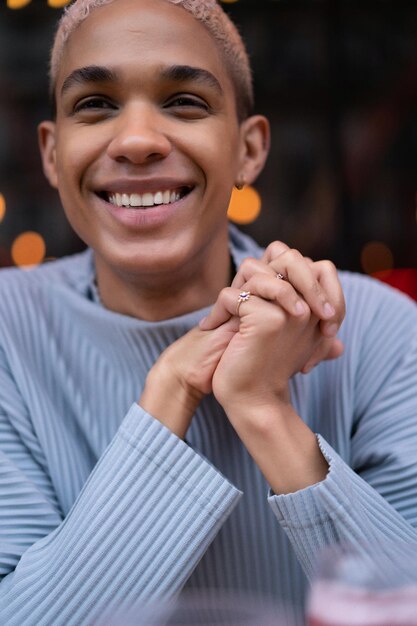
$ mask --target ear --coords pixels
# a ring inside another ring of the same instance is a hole
[[[52,187],[57,188],[58,186],[58,180],[56,164],[56,126],[54,122],[50,121],[42,121],[38,127],[38,139],[44,173]]]
[[[269,152],[270,142],[270,127],[267,118],[261,115],[253,115],[242,122],[240,128],[241,137],[240,150],[240,158],[238,176],[240,180],[244,180],[245,183],[249,184],[253,183],[263,168]]]

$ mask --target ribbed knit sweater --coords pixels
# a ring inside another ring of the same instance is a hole
[[[296,375],[291,382],[291,395],[297,412],[316,434],[330,468],[325,481],[290,495],[273,494],[212,395],[203,399],[183,442],[137,404],[148,371],[163,349],[199,322],[208,308],[154,324],[105,310],[94,289],[94,256],[90,250],[29,271],[10,269],[0,271],[0,577],[0,623],[9,626],[77,626],[94,623],[103,610],[174,595],[186,587],[250,591],[301,605],[308,579],[323,547],[340,540],[360,544],[387,539],[417,540],[417,307],[409,298],[369,278],[347,273],[340,274],[347,301],[347,316],[340,332],[346,351],[340,359],[322,363],[307,375]],[[237,267],[245,256],[260,256],[261,251],[253,241],[231,228],[231,252]]]

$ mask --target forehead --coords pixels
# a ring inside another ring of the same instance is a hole
[[[188,65],[205,69],[214,74],[223,87],[231,87],[231,81],[224,66],[223,58],[216,42],[207,29],[203,25],[184,9],[165,0],[119,0],[95,9],[72,33],[66,45],[57,78],[57,87],[59,91],[65,78],[77,68],[93,65],[116,68],[120,71],[134,71],[138,73],[156,66],[161,67],[165,65]]]

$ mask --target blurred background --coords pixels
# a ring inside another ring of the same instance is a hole
[[[221,3],[236,21],[246,41],[254,69],[257,110],[269,117],[272,127],[272,151],[266,168],[256,184],[256,193],[249,189],[239,193],[239,205],[230,207],[230,216],[262,244],[278,238],[314,258],[331,258],[340,268],[368,273],[392,269],[417,271],[417,0],[237,0]],[[59,0],[0,0],[0,266],[33,264],[84,249],[67,224],[57,196],[44,180],[38,154],[36,128],[39,121],[50,116],[47,94],[48,54],[56,22],[66,2]]]

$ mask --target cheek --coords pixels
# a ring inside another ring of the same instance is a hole
[[[173,143],[182,150],[187,152],[200,166],[206,172],[212,172],[226,168],[225,175],[229,169],[234,167],[238,159],[239,147],[239,137],[237,129],[231,128],[233,124],[222,119],[221,121],[217,120],[208,120],[204,127],[198,128],[195,126],[190,128],[190,132],[186,133],[178,133],[173,139]]]
[[[95,161],[99,153],[99,149],[96,138],[85,132],[79,132],[72,130],[72,132],[64,133],[60,136],[57,145],[57,167],[60,178],[64,184],[72,181],[76,182],[81,180],[91,163]]]
[[[238,149],[236,143],[228,139],[225,133],[215,142],[211,139],[200,142],[200,163],[206,177],[207,182],[209,185],[213,184],[217,186],[233,186],[235,179],[238,166]]]

